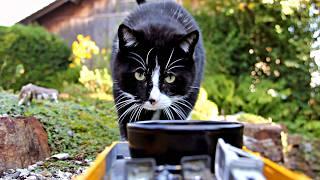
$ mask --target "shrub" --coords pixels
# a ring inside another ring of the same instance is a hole
[[[30,26],[16,25],[11,27],[5,28],[4,27],[0,28],[0,81],[0,85],[5,89],[12,89],[17,90],[27,83],[33,83],[39,85],[55,88],[60,85],[56,83],[57,79],[53,78],[66,71],[69,64],[68,58],[69,59],[71,52],[65,42],[60,38],[47,32],[46,30],[41,27],[35,26]]]

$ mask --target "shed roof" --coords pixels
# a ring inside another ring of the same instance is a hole
[[[34,22],[38,19],[47,14],[58,8],[67,3],[72,3],[77,4],[82,0],[56,0],[48,5],[28,16],[18,22],[19,23],[24,24],[28,24]]]

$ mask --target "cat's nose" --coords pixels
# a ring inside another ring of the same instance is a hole
[[[156,104],[156,100],[151,98],[150,97],[149,102],[153,105],[155,105]]]

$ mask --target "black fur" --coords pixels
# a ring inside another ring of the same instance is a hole
[[[147,1],[145,0],[137,0],[137,3],[140,4],[145,3]]]
[[[197,98],[199,89],[203,74],[203,68],[205,60],[204,49],[202,43],[202,37],[198,26],[190,14],[178,4],[171,2],[160,2],[158,3],[146,3],[142,4],[124,20],[123,24],[119,26],[118,33],[113,45],[111,66],[114,83],[113,89],[114,97],[119,117],[119,125],[122,138],[126,138],[126,123],[135,121],[150,120],[154,115],[156,111],[143,109],[138,117],[136,110],[134,110],[124,116],[124,112],[134,106],[134,103],[141,104],[148,101],[153,84],[151,80],[153,71],[156,66],[156,60],[160,67],[159,90],[164,94],[170,97],[183,97],[185,106],[180,103],[179,107],[182,113],[172,112],[171,119],[186,119],[194,105]],[[172,54],[171,61],[181,59],[181,61],[177,61],[173,66],[179,66],[168,73],[165,68]],[[124,92],[133,95],[135,101],[122,107],[123,102],[131,98],[123,96]],[[147,70],[143,70],[140,63],[133,58],[139,59],[138,55],[146,62],[148,57]],[[175,74],[176,80],[172,83],[166,83],[164,79],[168,76],[171,76],[171,73]],[[134,77],[137,70],[140,74],[145,73],[145,80],[139,81]],[[170,119],[169,115],[160,109],[160,119]]]

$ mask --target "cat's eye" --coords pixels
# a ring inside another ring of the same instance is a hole
[[[165,80],[167,83],[173,83],[175,80],[176,79],[175,76],[171,75],[170,75],[166,77]]]
[[[134,77],[135,75],[135,77],[138,81],[142,81],[145,80],[145,76],[144,73],[135,72]]]

